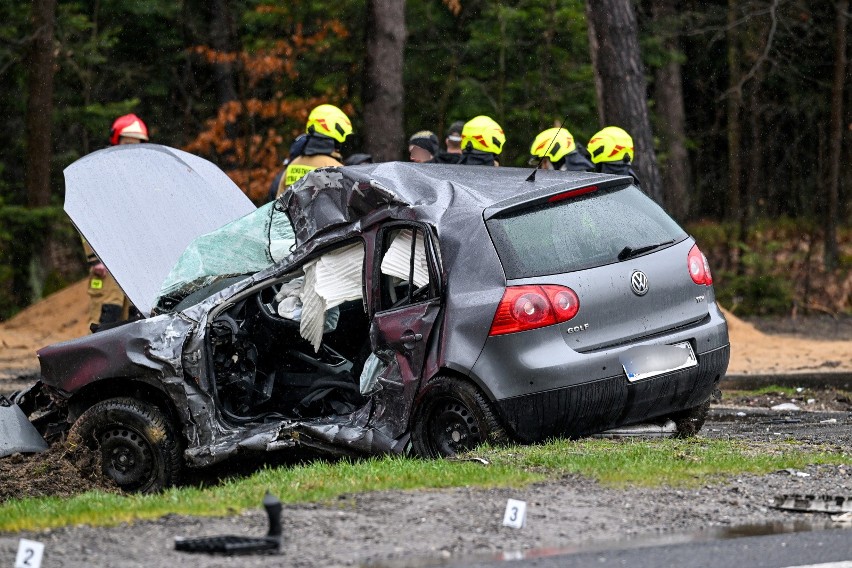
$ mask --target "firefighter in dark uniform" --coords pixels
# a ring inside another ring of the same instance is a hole
[[[287,188],[313,170],[323,167],[343,166],[342,157],[340,153],[340,147],[353,130],[350,120],[344,112],[335,106],[327,104],[317,106],[311,111],[306,126],[307,138],[301,154],[287,164],[285,173],[278,187],[277,196],[281,195]]]
[[[540,169],[553,169],[563,171],[584,171],[591,172],[595,171],[595,165],[583,155],[575,142],[574,138],[567,129],[554,127],[543,131],[537,135],[531,146],[530,152],[532,156],[530,165],[540,164]]]
[[[474,165],[499,166],[498,158],[502,150],[506,140],[502,127],[495,121],[488,116],[480,115],[466,122],[462,131],[462,139],[461,143],[462,153],[461,159],[458,163],[462,165]]]
[[[628,133],[619,127],[609,126],[601,130],[591,138],[587,147],[593,161],[596,165],[596,170],[601,173],[632,176],[636,185],[640,185],[639,179],[632,167],[632,162],[634,155],[634,146],[632,138]]]
[[[131,304],[115,280],[97,256],[89,244],[84,238],[83,245],[89,267],[89,278],[87,291],[89,296],[89,310],[88,315],[90,328],[94,330],[98,326],[128,319],[131,308]],[[140,143],[148,141],[148,130],[144,122],[134,114],[128,114],[120,117],[114,121],[110,133],[110,145],[114,146],[119,145]]]

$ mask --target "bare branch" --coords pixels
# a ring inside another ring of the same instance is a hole
[[[772,48],[773,43],[778,25],[778,19],[777,10],[781,0],[774,0],[768,11],[771,21],[765,46],[763,51],[746,74],[742,76],[737,85],[728,89],[719,97],[719,101],[723,100],[733,94],[737,94],[741,98],[743,89],[746,83],[756,75],[760,68],[769,58],[769,54]]]

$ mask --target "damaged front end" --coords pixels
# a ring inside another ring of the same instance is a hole
[[[37,453],[46,450],[48,445],[37,429],[31,424],[23,410],[14,402],[0,395],[0,457],[5,457],[17,453]]]

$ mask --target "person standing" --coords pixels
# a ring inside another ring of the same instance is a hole
[[[464,121],[455,121],[450,125],[445,138],[446,150],[437,152],[434,157],[432,163],[453,164],[458,164],[461,159],[462,151],[461,146],[462,136],[462,132],[465,124]]]
[[[434,157],[438,152],[438,137],[431,131],[427,130],[423,130],[412,135],[409,140],[409,147],[410,161],[418,163],[432,162]]]
[[[87,241],[83,238],[83,246],[89,268],[89,276],[87,292],[89,297],[89,307],[88,316],[90,329],[94,331],[100,326],[128,319],[132,306],[114,278],[108,271]],[[136,114],[127,114],[116,119],[111,126],[109,142],[111,146],[142,143],[149,140],[147,125]]]
[[[595,171],[595,166],[579,150],[572,135],[567,129],[554,127],[543,131],[537,135],[531,146],[530,152],[532,156],[530,165],[540,164],[541,169],[553,169],[563,171],[585,171],[590,172]]]
[[[596,170],[601,173],[632,176],[635,185],[640,186],[640,181],[632,167],[632,162],[634,155],[634,146],[632,137],[620,127],[609,126],[602,129],[591,138],[587,147],[593,161],[596,165]]]
[[[289,162],[284,175],[280,182],[276,197],[281,195],[286,189],[311,171],[323,167],[343,166],[340,149],[346,138],[353,132],[351,121],[343,111],[337,107],[329,104],[324,104],[316,107],[310,113],[306,126],[306,139],[304,147],[300,155]]]
[[[474,165],[499,166],[498,158],[503,148],[506,139],[502,127],[495,121],[488,116],[480,115],[465,123],[462,133],[462,139],[461,143],[462,155],[459,165]]]

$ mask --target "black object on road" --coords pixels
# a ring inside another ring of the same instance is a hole
[[[269,521],[268,535],[264,537],[249,537],[230,535],[193,538],[175,537],[175,549],[182,552],[217,554],[234,554],[274,553],[280,549],[282,532],[281,517],[282,505],[279,499],[267,492],[263,500],[263,505],[267,513]]]

